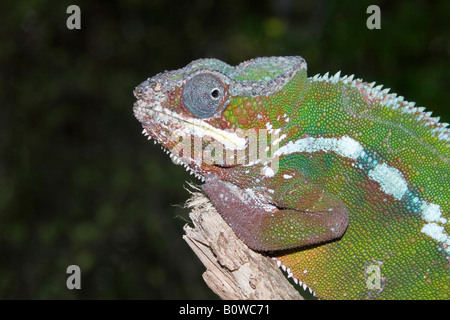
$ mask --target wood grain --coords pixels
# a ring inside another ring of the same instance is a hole
[[[243,299],[247,300],[274,299],[303,299],[284,276],[274,260],[250,249],[238,238],[209,201],[207,197],[201,192],[191,192],[193,196],[187,201],[186,206],[191,209],[190,215],[194,228],[188,225],[184,227],[185,232],[184,239],[199,258],[206,268],[203,278],[207,285],[222,299]]]

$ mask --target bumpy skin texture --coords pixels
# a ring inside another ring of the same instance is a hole
[[[446,299],[450,298],[450,226],[449,220],[450,196],[448,181],[450,174],[450,134],[446,124],[389,91],[350,76],[321,76],[307,77],[305,61],[300,57],[272,57],[254,59],[233,67],[215,59],[200,59],[179,70],[161,73],[143,82],[135,90],[134,114],[144,127],[143,133],[162,145],[174,162],[185,166],[205,183],[203,189],[217,209],[241,239],[254,250],[266,251],[286,267],[289,275],[323,299]],[[253,149],[255,135],[260,139],[257,152]],[[183,148],[180,141],[196,141]]]

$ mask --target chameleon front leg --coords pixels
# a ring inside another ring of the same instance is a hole
[[[348,211],[344,204],[335,196],[315,186],[305,185],[303,181],[291,180],[289,184],[283,185],[269,197],[261,193],[254,188],[241,188],[230,182],[221,180],[216,177],[208,177],[202,188],[218,211],[241,240],[254,250],[265,251],[280,250],[299,247],[320,243],[340,238],[346,230],[348,223]]]

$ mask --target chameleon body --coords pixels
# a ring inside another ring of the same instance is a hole
[[[179,70],[163,72],[141,83],[135,90],[134,114],[144,128],[143,133],[162,145],[175,163],[183,165],[204,182],[202,188],[213,204],[239,237],[252,249],[265,252],[276,259],[294,281],[311,290],[321,299],[450,299],[450,194],[448,181],[450,177],[450,133],[447,126],[422,108],[372,83],[339,74],[307,77],[306,62],[300,57],[268,57],[252,59],[234,67],[215,59],[199,59]]]

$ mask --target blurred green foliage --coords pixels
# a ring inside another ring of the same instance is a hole
[[[187,211],[181,208],[188,195],[183,186],[194,179],[179,166],[175,166],[165,154],[141,135],[140,125],[132,116],[133,88],[148,77],[167,69],[178,68],[199,57],[215,57],[233,64],[258,56],[285,55],[302,55],[307,61],[311,75],[342,70],[342,74],[354,74],[368,81],[376,81],[441,116],[444,122],[450,122],[450,58],[450,1],[274,1],[118,1],[60,1],[25,0],[16,2],[4,1],[0,4],[0,67],[2,83],[0,95],[0,298],[40,299],[115,298],[156,299],[215,298],[201,279],[203,267],[181,238],[183,225],[188,221]],[[83,289],[71,291],[66,288],[66,268],[73,263],[81,267]],[[381,30],[368,30],[366,9],[372,3],[381,7]],[[66,8],[74,3],[81,8],[81,30],[68,30]]]

